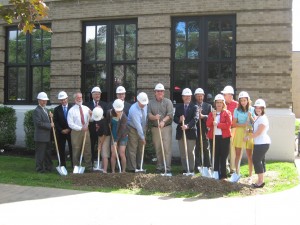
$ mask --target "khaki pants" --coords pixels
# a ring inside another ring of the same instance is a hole
[[[196,140],[194,140],[186,139],[187,145],[187,157],[188,155],[189,168],[190,172],[194,172],[195,162],[195,156],[194,152],[195,150]],[[179,147],[181,159],[182,166],[184,171],[188,172],[187,167],[186,159],[185,148],[183,138],[179,139],[181,140],[178,140]]]
[[[135,169],[140,169],[141,157],[142,153],[142,149],[143,145],[142,146],[141,141],[136,129],[133,128],[129,126],[128,129],[129,129],[128,138],[128,142],[126,151],[127,169],[130,171],[135,171]]]
[[[85,132],[83,131],[78,131],[72,130],[71,134],[71,138],[73,155],[73,165],[75,166],[79,166],[79,164],[83,141]],[[87,170],[91,170],[92,168],[92,163],[91,159],[92,159],[91,153],[90,140],[90,135],[88,129],[86,132],[86,137],[83,155],[83,166],[85,166]]]
[[[164,146],[164,151],[166,163],[166,169],[170,171],[171,169],[172,149],[172,125],[164,127],[161,130],[163,146]],[[159,128],[153,126],[151,130],[152,134],[152,141],[156,152],[157,162],[157,169],[163,171],[164,171],[164,165],[162,151],[161,142],[159,132]]]

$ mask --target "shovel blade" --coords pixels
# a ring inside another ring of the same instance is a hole
[[[57,166],[56,169],[61,176],[67,176],[68,174],[68,173],[65,167],[63,166]]]
[[[75,174],[83,174],[85,169],[85,167],[79,166],[75,166],[73,172]]]
[[[202,170],[202,176],[210,178],[211,176],[210,169],[209,171],[208,167],[203,167]]]
[[[135,173],[146,173],[146,170],[141,169],[137,169],[136,168]]]
[[[186,172],[188,173],[183,173],[184,176],[194,176],[195,174],[191,172]]]
[[[216,171],[214,171],[213,174],[213,176],[212,176],[214,179],[219,180],[219,173]]]
[[[170,177],[172,176],[172,173],[161,173],[161,176],[165,176]]]

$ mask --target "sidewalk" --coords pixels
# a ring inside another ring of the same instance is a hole
[[[41,224],[46,225],[50,224],[53,225],[69,224],[96,225],[102,224],[107,225],[169,225],[184,225],[190,222],[197,224],[210,224],[229,225],[233,224],[244,225],[267,225],[286,224],[291,225],[300,223],[300,218],[299,214],[300,206],[300,185],[294,188],[286,191],[273,194],[253,196],[241,198],[222,198],[206,200],[173,198],[150,196],[143,196],[124,194],[116,194],[92,192],[85,192],[69,190],[35,187],[25,187],[21,186],[0,184],[0,225],[28,224],[33,225]],[[294,160],[300,173],[300,158]]]

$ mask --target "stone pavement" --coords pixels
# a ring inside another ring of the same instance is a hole
[[[300,186],[281,192],[272,194],[243,197],[209,199],[190,199],[174,198],[151,196],[143,196],[124,194],[118,194],[91,192],[83,192],[79,191],[37,187],[27,187],[12,185],[0,184],[0,225],[14,225],[19,224],[38,225],[53,225],[70,224],[75,225],[79,224],[86,225],[162,225],[184,225],[190,223],[196,224],[241,225],[265,225],[269,224],[274,225],[287,225],[300,224]],[[296,159],[295,162],[299,172],[300,168],[300,159]]]

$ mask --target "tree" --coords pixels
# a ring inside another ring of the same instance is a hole
[[[36,24],[39,24],[40,29],[44,30],[48,32],[52,32],[51,29],[44,25],[41,25],[40,22],[42,19],[47,18],[49,7],[45,4],[43,0],[9,0],[9,6],[4,6],[0,3],[0,17],[9,24],[13,23],[16,19],[18,22],[18,28],[25,33],[32,33],[33,29],[35,28]]]

